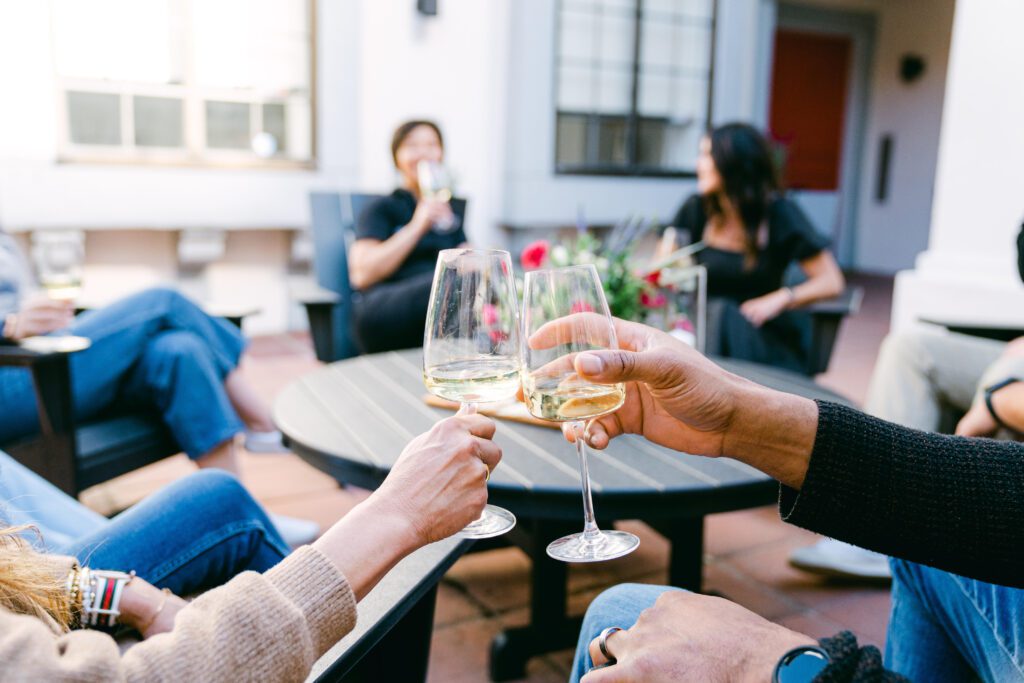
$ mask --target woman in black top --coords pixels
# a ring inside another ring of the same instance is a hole
[[[363,352],[373,352],[421,346],[436,257],[440,251],[466,244],[466,237],[462,225],[465,201],[421,197],[417,169],[420,161],[441,162],[443,158],[443,138],[437,125],[429,121],[416,120],[403,124],[394,133],[391,149],[394,163],[401,177],[401,187],[368,206],[356,223],[356,239],[349,251],[350,281],[359,294],[354,303],[354,331]]]
[[[672,224],[689,232],[693,241],[703,241],[706,247],[697,254],[697,260],[708,269],[709,310],[707,343],[709,353],[801,370],[806,365],[807,351],[803,322],[791,310],[812,302],[840,294],[844,286],[843,276],[827,248],[828,240],[817,233],[799,207],[780,193],[768,145],[759,131],[745,124],[728,124],[714,130],[702,140],[697,164],[698,194],[688,198],[677,213]],[[783,286],[784,274],[795,261],[805,273],[808,280],[794,287]]]
[[[631,627],[605,638],[605,649],[618,661],[583,678],[583,683],[614,683],[624,681],[770,681],[773,668],[790,649],[822,646],[829,660],[814,681],[921,681],[1024,681],[1024,548],[1024,444],[940,435],[901,427],[836,404],[815,401],[768,389],[729,373],[667,334],[639,324],[616,320],[619,350],[581,353],[574,360],[576,372],[589,383],[625,383],[626,399],[620,410],[589,422],[585,438],[592,447],[605,448],[614,437],[630,432],[686,454],[733,457],[781,481],[780,512],[785,521],[901,559],[894,559],[893,609],[886,646],[885,669],[877,648],[859,646],[849,632],[818,642],[719,599],[676,591],[667,593],[635,622],[606,623],[583,635],[583,645],[606,627]],[[1024,383],[1016,383],[992,406],[1009,425],[1024,424]],[[564,330],[552,324],[528,340],[533,349],[556,344]],[[588,654],[597,665],[607,660],[594,640]],[[617,599],[596,599],[606,607]],[[810,675],[787,680],[810,681]]]

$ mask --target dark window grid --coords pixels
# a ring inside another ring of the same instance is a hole
[[[586,151],[584,164],[561,164],[555,156],[556,172],[601,175],[646,175],[680,177],[694,177],[695,169],[671,169],[643,166],[638,163],[639,147],[637,139],[640,117],[638,106],[640,84],[642,25],[645,17],[642,10],[642,0],[635,0],[634,11],[633,61],[628,67],[632,72],[630,110],[625,117],[591,112],[582,113],[557,110],[556,114],[581,115],[587,116]],[[626,118],[626,140],[627,164],[606,164],[597,162],[601,120],[620,120]],[[707,91],[704,122],[710,121],[717,17],[717,0],[712,0],[712,13],[710,21],[704,23],[710,31],[709,66],[706,73]],[[600,95],[598,80],[601,70],[593,67],[607,63],[599,59],[574,61],[587,62],[591,69],[591,97]],[[600,45],[601,23],[595,20],[592,38],[597,48],[597,55],[602,53]],[[592,5],[587,8],[592,16],[603,17],[605,5]],[[558,16],[560,21],[564,6],[577,7],[568,0],[562,0],[557,7]],[[563,64],[559,46],[555,46],[559,67]],[[673,80],[670,98],[675,96],[675,81]],[[651,65],[644,65],[645,73],[650,69]],[[648,121],[653,117],[641,117]],[[556,82],[556,92],[560,84]]]
[[[641,62],[640,72],[644,75],[655,75],[673,78],[683,78],[706,79],[710,72],[710,67],[701,69],[666,65],[662,64],[653,64],[649,62]],[[568,57],[559,59],[559,66],[566,67],[588,69],[592,71],[618,73],[633,71],[633,64],[624,62],[613,62],[598,60]]]

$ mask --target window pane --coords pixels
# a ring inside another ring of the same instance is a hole
[[[250,105],[246,103],[206,101],[206,143],[208,147],[223,149],[249,149],[251,142],[250,119]]]
[[[55,60],[58,73],[63,76],[107,80],[136,81],[151,83],[180,82],[182,77],[183,45],[178,25],[172,20],[170,0],[54,0],[52,18]]]
[[[605,69],[597,74],[597,105],[594,110],[602,113],[625,114],[629,112],[631,107],[632,85],[632,70],[611,70]]]
[[[287,131],[286,108],[285,104],[275,103],[263,104],[263,131],[273,136],[275,140],[277,153],[282,154],[287,151]]]
[[[596,24],[590,12],[568,11],[563,11],[560,18],[559,51],[563,60],[568,59],[575,61],[590,62],[595,52],[595,32]]]
[[[586,161],[586,149],[587,117],[578,115],[559,114],[557,118],[556,163],[562,165],[583,165]]]
[[[635,15],[632,11],[626,12],[619,11],[611,12],[606,10],[601,16],[600,23],[601,29],[597,55],[603,64],[620,68],[631,68],[634,50]]]
[[[675,43],[674,38],[675,28],[671,22],[666,22],[659,18],[645,16],[641,29],[641,63],[643,67],[657,66],[670,67],[675,63],[674,54]]]
[[[593,87],[594,73],[591,69],[576,66],[564,65],[559,69],[558,80],[558,106],[559,110],[582,112],[593,111],[597,104],[593,94]]]
[[[626,165],[628,161],[626,151],[626,138],[627,124],[626,119],[612,118],[602,118],[599,125],[598,134],[598,157],[597,162],[601,164],[618,165]]]
[[[121,145],[120,96],[115,94],[68,91],[67,96],[68,116],[71,142],[75,144],[100,145]]]
[[[309,91],[310,47],[308,4],[305,0],[204,0],[191,3],[191,24],[194,46],[194,64],[198,82],[205,87],[253,88],[278,95]]]
[[[159,97],[135,96],[133,100],[134,112],[135,144],[139,146],[164,147],[183,147],[183,105],[180,99]]]
[[[669,76],[656,73],[641,73],[638,100],[638,112],[642,115],[667,117],[670,113],[673,100],[673,81]]]
[[[658,167],[663,165],[664,142],[666,122],[662,120],[646,119],[641,119],[638,124],[637,153],[639,165]]]
[[[663,167],[669,169],[694,169],[699,149],[699,142],[704,132],[706,124],[704,120],[697,119],[686,123],[669,125],[665,128],[661,162]]]

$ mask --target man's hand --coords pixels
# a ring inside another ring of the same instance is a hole
[[[9,316],[4,325],[4,336],[17,341],[33,336],[44,335],[64,328],[71,324],[74,317],[74,307],[70,301],[59,301],[40,296],[30,299],[20,311]]]
[[[606,639],[606,647],[616,660],[614,665],[592,671],[581,679],[581,683],[611,683],[699,681],[703,683],[732,683],[748,681],[760,683],[770,680],[773,668],[784,653],[796,647],[817,644],[812,638],[774,624],[728,600],[680,591],[667,591],[660,596],[654,606],[642,612],[636,624],[628,630],[614,633]],[[606,663],[596,639],[590,644],[590,655],[596,667]]]
[[[992,393],[991,402],[996,413],[1006,426],[1018,433],[1024,432],[1024,382],[1014,382]],[[983,396],[979,396],[967,413],[956,426],[955,435],[970,437],[984,437],[993,435],[999,427],[985,403]]]

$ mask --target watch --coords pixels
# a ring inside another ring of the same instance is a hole
[[[801,646],[793,649],[784,654],[775,667],[772,677],[772,683],[809,683],[831,663],[831,658],[825,650],[816,646]]]
[[[1018,431],[1004,423],[1002,419],[997,415],[992,402],[992,398],[995,392],[1007,386],[1021,381],[1021,379],[1014,377],[1009,377],[984,389],[984,401],[989,413],[998,426],[1015,433]]]

